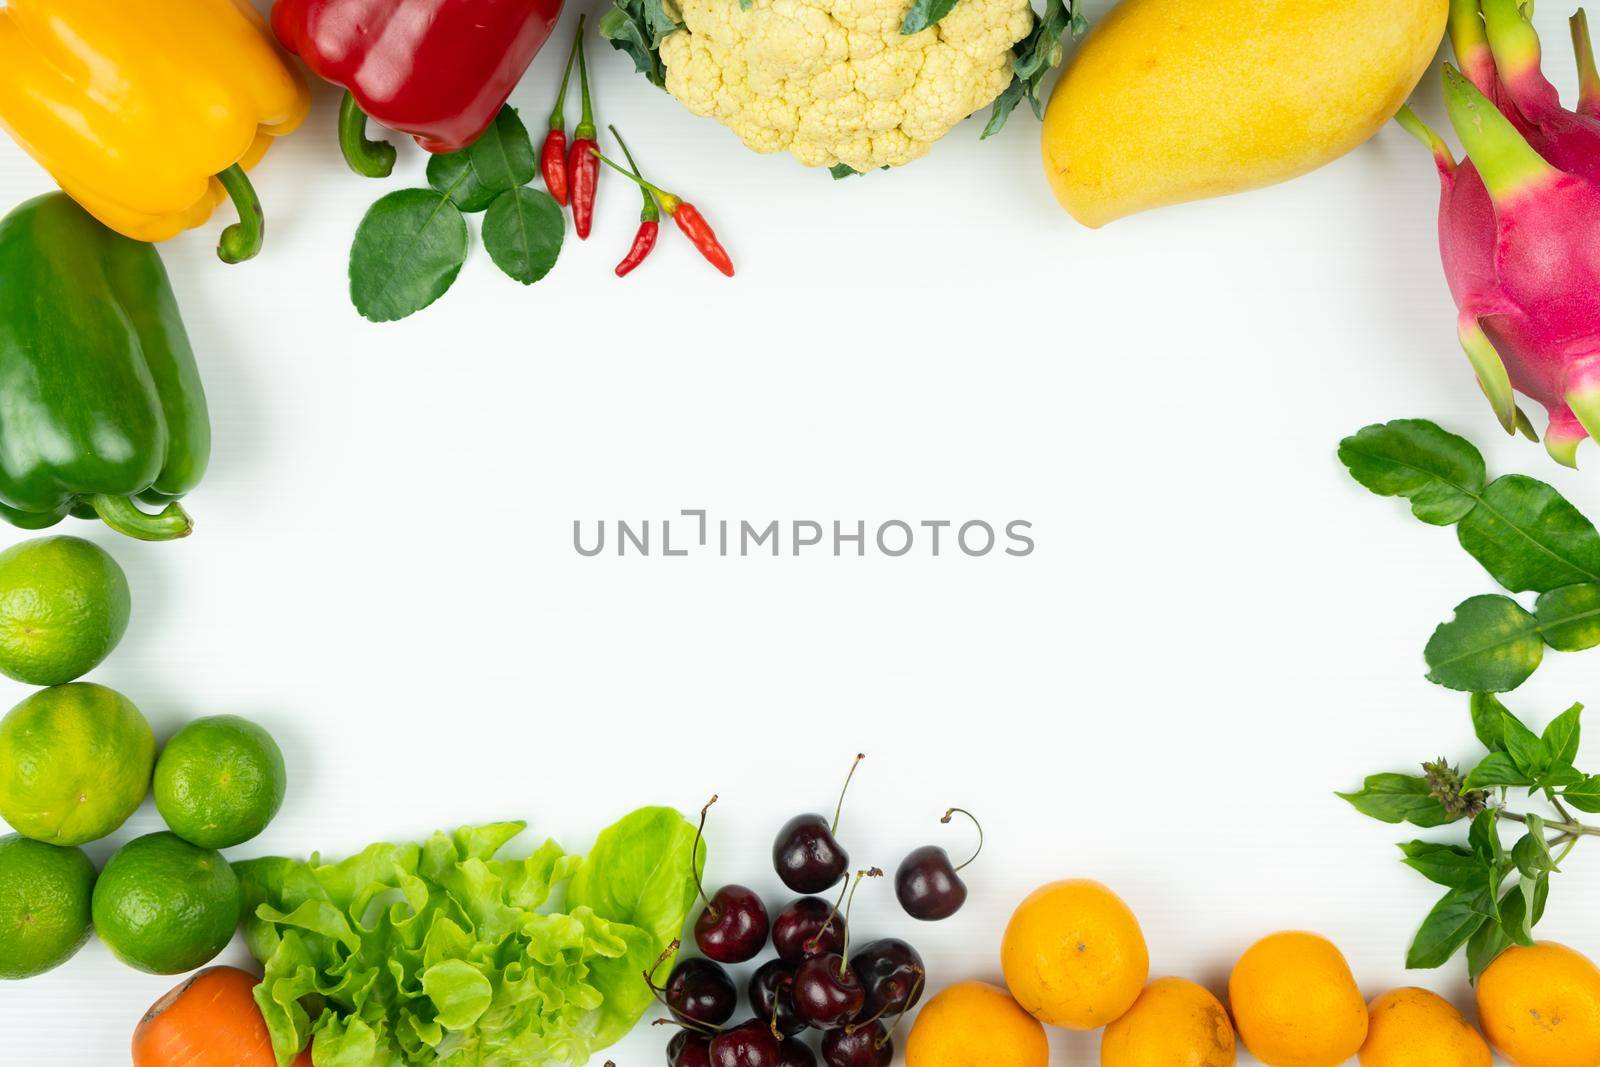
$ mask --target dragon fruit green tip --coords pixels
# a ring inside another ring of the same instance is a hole
[[[1575,112],[1562,107],[1556,88],[1542,75],[1540,42],[1530,20],[1531,7],[1514,0],[1451,0],[1449,31],[1460,68],[1445,67],[1444,93],[1448,114],[1468,156],[1458,164],[1444,142],[1407,108],[1398,121],[1433,151],[1442,184],[1438,235],[1446,277],[1458,309],[1457,336],[1503,428],[1538,438],[1514,396],[1518,392],[1544,405],[1550,418],[1544,444],[1556,461],[1575,467],[1578,446],[1585,437],[1600,437],[1600,87],[1585,15],[1580,9],[1571,22],[1581,89]]]

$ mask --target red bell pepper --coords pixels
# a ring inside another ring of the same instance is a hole
[[[316,75],[347,90],[340,126],[341,147],[354,170],[373,176],[385,176],[393,166],[393,146],[365,139],[365,118],[414,137],[425,150],[436,153],[457,152],[488,129],[561,15],[562,0],[274,0],[271,17],[274,33],[286,49],[300,56]]]

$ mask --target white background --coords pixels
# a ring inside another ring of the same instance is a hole
[[[220,220],[163,246],[205,377],[216,438],[211,473],[188,501],[198,532],[182,544],[139,545],[81,521],[60,528],[106,545],[130,573],[136,610],[129,636],[92,678],[129,694],[164,738],[193,716],[231,711],[261,721],[280,740],[292,775],[285,809],[266,833],[230,855],[343,853],[465,822],[517,818],[581,851],[599,827],[645,802],[695,809],[717,791],[712,880],[747,882],[783,902],[767,850],[788,815],[829,808],[851,753],[867,751],[842,835],[858,861],[887,866],[928,840],[964,851],[968,833],[936,823],[947,804],[984,816],[990,839],[964,913],[936,927],[906,920],[886,886],[860,896],[858,930],[913,938],[940,984],[998,976],[998,940],[1011,909],[1035,884],[1070,875],[1102,878],[1141,916],[1156,974],[1186,974],[1221,992],[1233,959],[1262,933],[1309,926],[1341,944],[1367,994],[1418,981],[1468,1003],[1463,967],[1408,975],[1403,950],[1435,892],[1395,860],[1407,831],[1358,818],[1332,791],[1433,756],[1475,757],[1465,699],[1424,681],[1421,646],[1457,602],[1494,585],[1453,539],[1353,485],[1334,458],[1338,439],[1375,420],[1429,416],[1485,445],[1492,472],[1533,472],[1600,516],[1596,476],[1557,469],[1538,446],[1502,438],[1458,348],[1434,242],[1433,163],[1396,127],[1330,168],[1283,187],[1083,230],[1056,207],[1039,170],[1036,122],[1020,112],[1002,137],[980,144],[972,121],[909,170],[845,181],[743,150],[722,127],[691,117],[608,50],[593,61],[600,117],[623,127],[646,169],[705,208],[740,264],[737,281],[714,274],[674,232],[644,269],[622,282],[609,272],[631,237],[638,196],[606,178],[594,238],[570,243],[553,276],[527,291],[499,275],[479,248],[442,302],[400,325],[368,325],[346,300],[346,248],[364,208],[381,193],[420,181],[425,157],[412,146],[387,184],[350,175],[334,146],[335,93],[319,85],[312,118],[255,172],[270,224],[264,256],[230,269],[212,255]],[[581,559],[571,548],[572,520],[660,518],[697,506],[731,519],[1031,519],[1039,550],[1031,557]],[[139,1013],[175,981],[128,971],[96,942],[55,973],[0,989],[6,1064],[119,1064]],[[1556,881],[1543,935],[1600,950],[1600,859],[1579,848]],[[1555,654],[1511,703],[1538,724],[1593,691],[1594,660]],[[8,142],[0,145],[0,205],[46,191],[45,174]],[[537,130],[559,73],[560,45],[543,54],[513,99]],[[1540,5],[1550,75],[1573,98],[1562,4]],[[611,1054],[621,1067],[660,1063],[662,1033],[643,1029]],[[1099,1036],[1054,1034],[1055,1064],[1093,1064]],[[92,856],[161,825],[149,804]],[[1418,92],[1426,116],[1442,125],[1435,69]],[[1600,760],[1600,723],[1584,755]],[[0,708],[27,694],[7,683]]]

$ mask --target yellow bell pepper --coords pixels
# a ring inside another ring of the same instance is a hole
[[[242,221],[224,231],[218,254],[230,263],[251,257],[259,249],[263,214],[243,170],[258,162],[274,138],[296,129],[310,108],[306,82],[276,48],[260,15],[244,0],[7,0],[0,16],[0,124],[82,206],[110,228],[139,241],[159,241],[205,222],[226,196],[234,198]]]

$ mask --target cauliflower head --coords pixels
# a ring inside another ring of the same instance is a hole
[[[736,0],[678,0],[681,28],[660,39],[659,52],[666,90],[693,113],[725,123],[750,149],[764,153],[789,151],[805,166],[847,166],[858,172],[905,164],[926,154],[934,143],[964,119],[993,102],[1013,81],[1013,46],[1029,36],[1035,21],[1029,0],[961,0],[936,24],[909,36],[900,33],[911,0],[754,0],[747,10]]]

